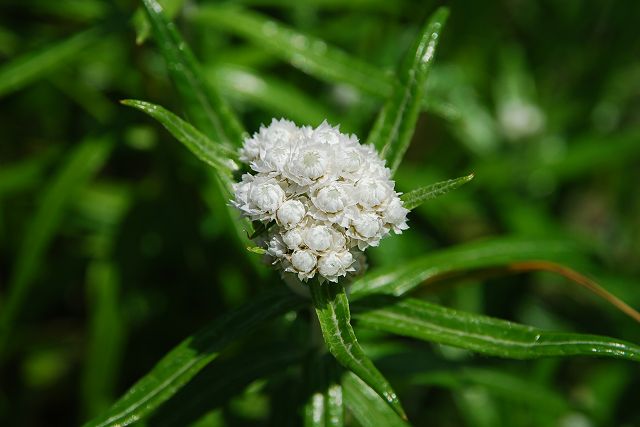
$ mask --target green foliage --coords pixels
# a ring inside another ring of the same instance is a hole
[[[268,293],[235,311],[220,318],[194,335],[189,337],[169,353],[143,378],[136,384],[104,414],[84,425],[89,426],[122,426],[131,424],[151,412],[172,396],[194,376],[217,357],[222,349],[232,341],[246,334],[271,319],[301,305],[300,299],[281,290]]]
[[[313,303],[316,311],[324,339],[328,349],[339,362],[357,375],[383,398],[401,417],[406,418],[397,396],[382,374],[378,371],[371,361],[365,354],[358,342],[350,323],[349,303],[343,285],[328,283],[322,285],[316,282],[309,285]]]
[[[214,4],[176,0],[132,2],[11,0],[0,6],[0,122],[4,143],[0,145],[0,418],[0,425],[173,426],[408,426],[639,425],[640,412],[634,402],[640,356],[638,327],[608,291],[635,307],[640,306],[640,197],[634,187],[639,180],[638,66],[632,55],[639,6],[603,9],[596,4],[472,3],[454,1],[439,9],[431,2],[261,0]],[[244,171],[236,152],[243,139],[276,116],[315,126],[325,119],[375,145],[385,158],[410,213],[410,229],[367,251],[368,268],[351,282],[287,284],[260,261],[266,250],[249,241],[269,227],[250,223],[229,206],[232,182]]]
[[[188,123],[162,107],[144,101],[128,100],[123,100],[123,104],[140,110],[146,113],[161,123],[177,140],[181,142],[195,155],[203,161],[213,167],[220,175],[230,177],[231,174],[239,168],[236,163],[237,157],[235,152],[223,145],[214,143],[208,138]]]
[[[56,174],[53,180],[43,190],[39,206],[30,221],[29,231],[23,240],[9,284],[9,290],[0,313],[0,359],[3,354],[7,342],[12,332],[14,322],[22,308],[27,302],[39,264],[62,219],[68,205],[81,189],[101,167],[107,158],[112,144],[106,137],[96,139],[88,139],[75,148]]]
[[[162,6],[155,0],[144,0],[144,6],[156,40],[167,63],[167,67],[177,89],[183,100],[185,108],[195,125],[217,142],[231,146],[236,146],[240,144],[245,133],[239,121],[219,95],[209,86],[201,73],[200,67],[192,52],[183,40],[173,24],[167,21],[162,11]]]
[[[437,183],[413,190],[406,194],[403,194],[401,198],[405,208],[412,210],[419,206],[423,203],[427,201],[443,195],[469,182],[475,177],[471,174],[466,176]]]
[[[396,334],[454,346],[490,355],[519,359],[534,358],[548,356],[601,356],[640,361],[640,347],[630,343],[599,336],[565,333],[545,332],[541,330],[487,317],[450,309],[411,298],[407,298],[398,301],[382,300],[370,302],[362,301],[358,303],[358,308],[364,310],[356,316],[362,326]]]
[[[387,162],[392,173],[398,168],[407,149],[413,135],[425,90],[426,79],[433,63],[440,36],[449,13],[447,8],[439,8],[424,27],[416,41],[414,47],[409,53],[403,65],[398,72],[399,83],[380,112],[366,142],[374,145],[380,154]]]

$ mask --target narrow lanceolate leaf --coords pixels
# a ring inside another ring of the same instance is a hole
[[[421,32],[408,58],[399,71],[399,76],[400,85],[396,87],[391,96],[382,109],[368,138],[368,143],[373,144],[386,160],[389,167],[393,172],[397,169],[412,138],[425,91],[425,82],[433,62],[440,35],[448,16],[448,9],[442,7],[435,12]]]
[[[262,15],[236,7],[224,5],[207,5],[198,9],[193,15],[198,23],[211,26],[216,29],[223,29],[248,40],[270,51],[271,53],[306,73],[331,84],[345,83],[371,95],[384,98],[391,96],[398,84],[395,76],[339,49],[318,38],[298,31]],[[422,108],[447,118],[458,115],[449,103],[441,99],[423,99]]]
[[[24,234],[21,246],[16,255],[16,259],[8,286],[8,293],[0,309],[0,354],[4,352],[8,337],[16,317],[26,303],[43,257],[47,248],[62,220],[66,209],[73,198],[102,166],[107,158],[112,145],[110,140],[102,138],[88,140],[80,144],[70,152],[66,161],[43,190],[42,198]]]
[[[428,200],[436,198],[445,194],[469,182],[474,178],[474,173],[466,176],[440,182],[413,190],[401,196],[405,208],[412,210]]]
[[[210,25],[223,28],[266,48],[305,72],[331,82],[343,82],[359,87],[365,86],[376,92],[391,93],[394,84],[392,80],[386,77],[383,72],[372,65],[351,56],[345,52],[327,45],[324,41],[309,35],[298,32],[266,17],[246,10],[234,7],[209,5],[201,8],[195,16],[198,21]]]
[[[242,350],[237,356],[224,361],[216,361],[205,368],[194,378],[170,399],[163,404],[147,418],[147,425],[155,427],[189,426],[213,409],[223,405],[255,381],[281,373],[290,366],[298,363],[304,358],[303,348],[295,348],[289,344],[280,342],[264,346]]]
[[[91,45],[101,40],[102,30],[95,28],[75,35],[67,39],[34,52],[27,53],[20,57],[16,58],[0,67],[0,96],[13,92],[49,74],[57,68],[68,64],[78,57]]]
[[[199,64],[191,51],[178,32],[173,23],[169,22],[163,14],[163,10],[157,0],[143,0],[154,37],[167,63],[169,73],[182,99],[189,117],[195,126],[215,141],[232,146],[241,145],[245,132],[240,122],[220,96],[208,85],[201,73]]]
[[[309,285],[312,298],[326,345],[333,356],[344,366],[356,374],[383,398],[394,411],[404,418],[406,417],[397,396],[387,381],[365,354],[357,340],[350,323],[349,303],[342,285],[330,283],[321,284],[313,283]]]
[[[412,376],[409,380],[412,384],[441,386],[452,389],[463,389],[468,387],[478,386],[499,397],[540,410],[557,413],[563,413],[569,411],[569,405],[560,393],[544,385],[533,382],[528,378],[524,378],[508,372],[483,368],[468,368],[460,369],[459,367],[452,370],[419,373]]]
[[[392,410],[389,407],[380,396],[358,377],[349,371],[343,377],[342,382],[345,405],[362,427],[376,427],[380,426],[391,427],[407,427],[410,425],[401,418]]]
[[[247,68],[229,66],[217,67],[207,70],[206,74],[212,84],[216,85],[222,93],[230,98],[250,103],[288,118],[300,124],[316,126],[326,120],[330,123],[336,124],[340,122],[338,116],[332,111],[324,107],[314,99],[309,96],[293,85],[278,79],[261,75]]]
[[[344,425],[344,412],[342,388],[340,384],[340,371],[335,359],[327,354],[321,354],[310,358],[306,365],[306,382],[310,388],[308,398],[304,408],[304,427],[340,427]]]
[[[358,304],[355,316],[361,326],[405,336],[462,348],[489,355],[518,359],[530,359],[551,356],[598,356],[625,359],[640,362],[640,346],[610,337],[561,332],[551,332],[485,316],[447,308],[416,299],[408,298],[400,300],[384,297],[380,298],[372,297],[369,301],[363,300]]]
[[[351,299],[355,300],[369,294],[385,294],[397,296],[403,295],[425,282],[434,281],[454,274],[467,272],[472,270],[506,265],[513,262],[531,260],[565,261],[575,259],[579,251],[575,244],[560,240],[538,239],[511,237],[461,245],[431,253],[398,266],[393,266],[372,271],[354,282],[351,287]]]
[[[235,151],[223,145],[215,143],[191,125],[169,111],[162,107],[151,103],[137,100],[122,100],[122,104],[135,108],[146,113],[158,121],[177,139],[181,142],[194,154],[200,159],[206,163],[214,167],[219,173],[228,174],[238,169],[235,159],[237,159],[237,155]]]
[[[128,425],[144,417],[177,392],[195,375],[218,356],[219,352],[232,341],[241,337],[275,317],[302,306],[302,300],[285,290],[276,290],[255,298],[248,304],[220,318],[207,327],[184,341],[169,353],[144,377],[140,380],[104,414],[88,423],[84,426],[123,426]]]

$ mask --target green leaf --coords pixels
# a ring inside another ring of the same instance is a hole
[[[462,348],[489,355],[518,359],[530,359],[551,356],[598,356],[640,361],[640,346],[627,342],[608,337],[564,332],[549,332],[539,329],[485,316],[447,308],[420,300],[409,298],[399,300],[386,297],[373,297],[359,302],[354,316],[361,326],[400,335]]]
[[[469,182],[474,178],[474,173],[466,176],[440,182],[413,190],[401,196],[405,208],[412,210],[419,206],[426,201],[444,195],[453,190]]]
[[[315,355],[306,363],[306,382],[310,387],[309,396],[304,408],[304,427],[340,427],[344,425],[344,412],[342,388],[339,381],[340,375],[340,371],[335,359],[327,354]]]
[[[382,157],[386,159],[390,169],[394,172],[399,166],[412,138],[426,87],[425,83],[433,61],[440,36],[449,13],[447,8],[441,7],[432,16],[423,29],[403,67],[399,71],[399,76],[400,85],[396,87],[389,99],[381,110],[366,142],[374,145]]]
[[[92,417],[107,409],[114,397],[118,369],[121,362],[124,338],[124,322],[118,294],[119,286],[116,267],[110,260],[96,260],[89,267],[87,277],[88,306],[90,309],[89,340],[83,376],[81,400],[83,404],[83,412],[87,417]]]
[[[181,142],[194,154],[200,159],[206,163],[212,166],[220,173],[224,175],[228,175],[239,168],[234,160],[237,156],[234,150],[228,148],[220,144],[215,143],[188,123],[169,111],[160,106],[143,101],[133,100],[122,100],[122,104],[135,108],[146,113],[158,121],[177,139]]]
[[[266,249],[261,247],[256,246],[253,246],[245,248],[249,251],[249,252],[257,254],[262,255],[266,254]]]
[[[140,6],[136,11],[133,17],[133,22],[136,32],[136,44],[141,45],[146,41],[150,34],[151,30],[151,26],[147,17],[143,9]],[[183,6],[184,0],[157,0],[163,9],[168,19],[172,19],[176,16]]]
[[[67,39],[48,46],[35,52],[31,52],[13,60],[0,68],[0,97],[20,89],[41,78],[48,75],[56,69],[62,66],[67,65],[85,52],[89,46],[101,40],[104,32],[102,29],[95,28],[79,33]]]
[[[569,405],[560,394],[550,388],[534,382],[529,378],[522,378],[511,373],[481,368],[466,368],[452,370],[421,373],[414,375],[410,380],[411,384],[424,385],[434,385],[454,389],[461,389],[471,386],[478,386],[484,388],[492,394],[536,409],[560,414],[569,410]]]
[[[162,8],[156,0],[143,0],[144,4],[155,39],[167,63],[169,73],[181,97],[186,110],[189,117],[196,127],[201,130],[209,137],[215,141],[231,146],[239,146],[242,142],[245,132],[240,122],[220,96],[209,86],[201,73],[199,64],[193,54],[176,29],[174,24],[168,21],[163,14]]]
[[[406,427],[410,425],[401,418],[392,410],[389,407],[380,396],[358,377],[351,372],[347,372],[343,376],[342,382],[345,404],[358,422],[363,427],[376,427],[380,426],[391,427]]]
[[[309,286],[316,313],[318,317],[323,337],[330,352],[341,364],[355,373],[382,397],[393,410],[405,419],[406,417],[398,398],[388,382],[365,354],[357,340],[350,323],[349,303],[342,285],[330,283],[321,284],[312,281]]]
[[[158,408],[148,419],[148,425],[156,427],[169,426],[186,426],[195,421],[212,409],[219,407],[241,392],[254,381],[283,372],[290,366],[300,362],[304,355],[301,350],[285,343],[278,342],[271,345],[244,349],[238,354],[226,360],[215,361],[205,368],[194,378],[172,397]]]
[[[210,82],[218,87],[220,91],[230,98],[251,103],[275,114],[280,114],[300,124],[316,126],[326,119],[330,123],[335,124],[339,123],[339,118],[334,112],[326,108],[293,85],[275,78],[263,76],[247,68],[228,66],[210,68],[207,73]]]
[[[181,389],[187,382],[219,355],[220,351],[232,341],[245,335],[275,317],[302,306],[303,302],[286,289],[278,289],[254,298],[251,302],[230,313],[223,316],[194,335],[188,338],[170,352],[144,377],[140,380],[103,415],[86,424],[85,427],[124,426],[133,423],[151,412]]]
[[[530,238],[509,237],[466,244],[431,253],[405,263],[399,266],[392,266],[372,271],[366,274],[351,285],[351,299],[355,300],[369,294],[385,294],[399,296],[406,294],[424,282],[437,279],[449,275],[466,271],[503,265],[518,261],[535,260],[561,261],[576,258],[578,251],[576,245],[568,241]]]
[[[318,38],[295,30],[267,17],[238,7],[225,5],[207,5],[198,9],[192,16],[197,22],[219,29],[223,29],[248,40],[268,50],[275,55],[306,73],[329,83],[345,83],[374,96],[386,98],[392,95],[398,83],[394,76],[333,46]],[[447,118],[452,116],[451,105],[446,101],[439,99],[423,99],[423,108]]]
[[[18,314],[26,303],[46,250],[62,220],[69,203],[73,202],[73,198],[102,166],[106,160],[112,146],[111,141],[106,138],[88,139],[73,149],[69,154],[65,162],[43,190],[42,198],[36,211],[30,221],[23,238],[8,285],[8,293],[0,311],[0,354],[4,352],[8,337],[13,327],[13,323]]]
[[[340,50],[327,45],[323,40],[297,31],[256,13],[236,7],[207,5],[199,9],[195,16],[198,22],[223,28],[266,48],[275,54],[307,73],[318,77],[329,82],[342,82],[350,84],[356,87],[368,87],[374,92],[391,93],[393,86],[393,80],[385,77],[384,73],[374,66],[358,59]]]

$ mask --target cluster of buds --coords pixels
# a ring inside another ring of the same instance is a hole
[[[290,121],[274,119],[271,124],[245,140],[239,158],[248,164],[253,172],[242,175],[242,181],[234,185],[235,197],[232,203],[245,216],[268,226],[268,232],[257,242],[264,247],[271,262],[285,272],[293,273],[303,282],[318,275],[320,280],[337,282],[338,278],[357,273],[358,267],[363,261],[363,251],[370,246],[377,246],[382,238],[392,231],[399,234],[407,228],[406,210],[395,190],[390,171],[372,146],[361,145],[356,136],[341,133],[337,127],[333,127],[324,122],[316,128],[298,127]]]

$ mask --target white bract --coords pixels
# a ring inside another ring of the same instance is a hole
[[[301,280],[305,281],[318,275],[320,279],[335,282],[341,277],[360,272],[364,264],[363,251],[370,246],[377,246],[382,238],[392,231],[398,234],[407,228],[407,211],[395,190],[390,171],[372,146],[361,145],[355,135],[345,135],[325,122],[316,128],[298,127],[290,121],[274,119],[271,124],[245,140],[240,153],[240,159],[248,164],[253,172],[242,175],[242,182],[234,184],[235,197],[232,203],[244,216],[269,226],[266,237],[261,237],[259,243],[266,247],[267,256],[274,265],[286,273],[293,273]]]

